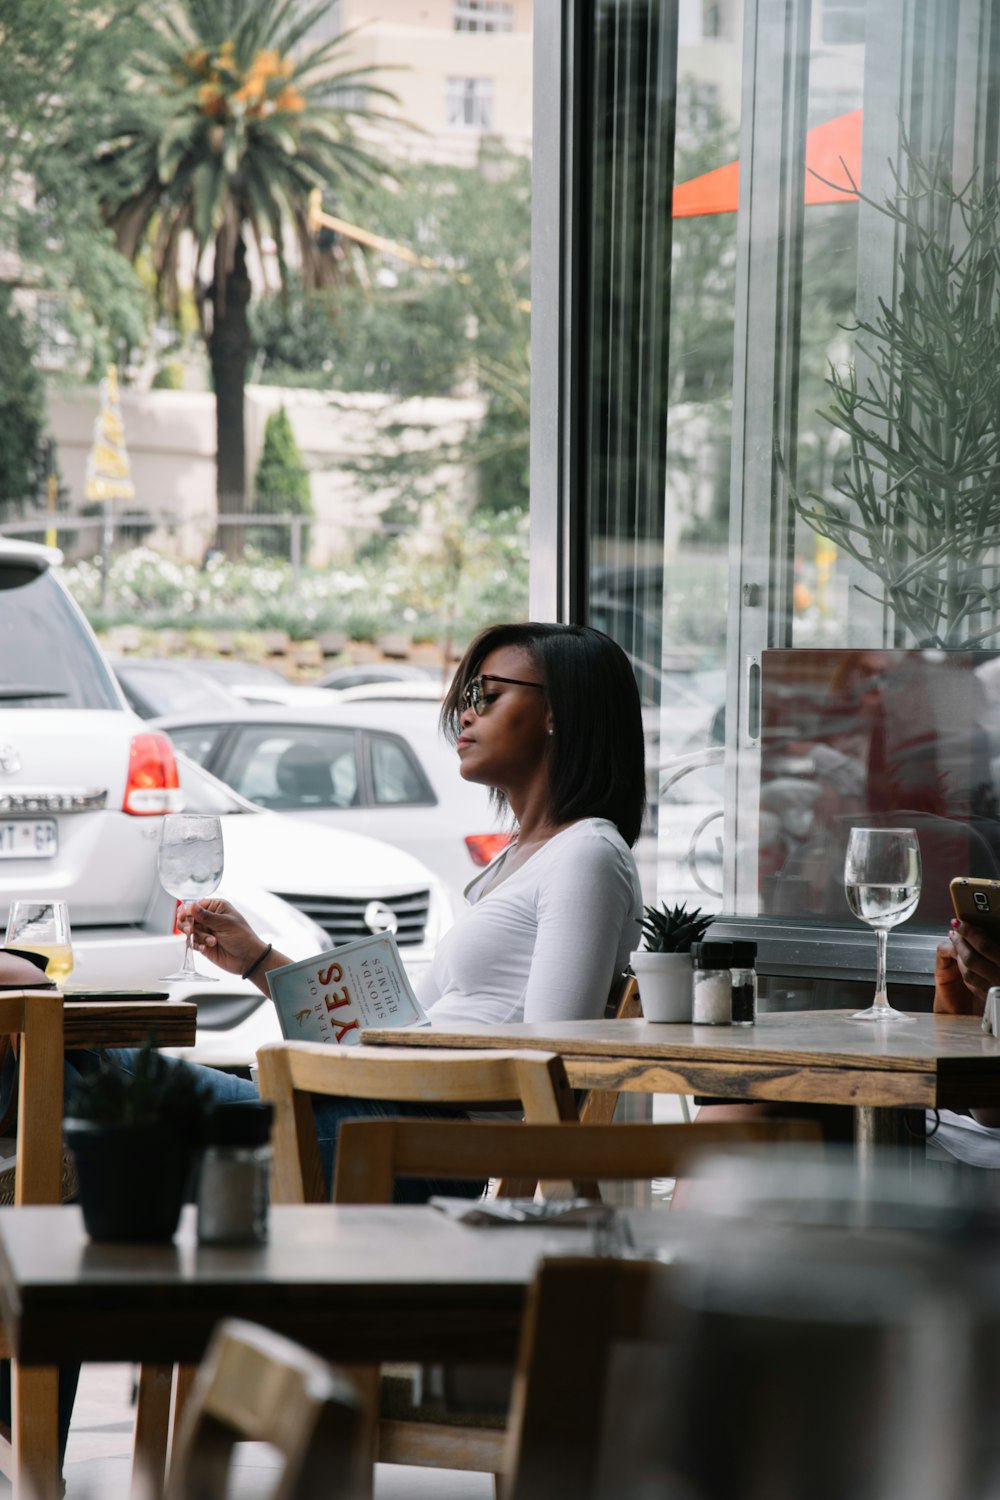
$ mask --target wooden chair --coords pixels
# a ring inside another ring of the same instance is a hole
[[[576,1121],[576,1107],[562,1061],[552,1054],[517,1049],[512,1052],[367,1048],[336,1050],[324,1044],[294,1042],[264,1046],[258,1053],[260,1093],[274,1104],[272,1198],[277,1203],[329,1202],[321,1167],[310,1095],[320,1094],[457,1106],[473,1104],[522,1108],[526,1120],[540,1122]],[[503,1456],[503,1424],[489,1417],[492,1426],[461,1419],[438,1421],[415,1414],[407,1393],[413,1379],[390,1376],[382,1381],[381,1410],[385,1413],[372,1440],[379,1461],[496,1472]],[[381,1202],[359,1181],[352,1201]],[[521,1181],[507,1184],[510,1191],[522,1188]]]
[[[616,979],[610,993],[605,1012],[605,1019],[640,1019],[642,1014],[637,982],[633,975],[623,974]],[[612,1124],[619,1097],[618,1091],[593,1089],[586,1092],[578,1103],[579,1122],[587,1124]]]
[[[608,1423],[608,1403],[615,1386],[615,1348],[627,1344],[627,1357],[634,1366],[637,1344],[668,1351],[676,1324],[669,1295],[674,1268],[649,1262],[567,1257],[542,1262],[529,1293],[514,1384],[505,1465],[505,1500],[549,1500],[556,1495],[571,1495],[577,1500],[610,1500],[600,1480],[610,1467],[605,1446],[611,1433],[627,1450],[632,1431],[626,1410],[618,1424]],[[667,1392],[653,1392],[653,1400]]]
[[[239,1320],[228,1320],[219,1326],[202,1363],[184,1417],[166,1489],[167,1500],[216,1500],[230,1492],[226,1483],[237,1442],[264,1442],[279,1450],[285,1461],[271,1500],[359,1500],[366,1490],[361,1399],[351,1382],[322,1359],[276,1333]]]
[[[59,1204],[62,1196],[63,998],[57,991],[13,991],[0,995],[0,1035],[12,1037],[18,1047],[17,1132],[13,1197],[14,1204]],[[12,1422],[10,1437],[0,1436],[0,1470],[14,1481],[17,1491],[45,1500],[59,1493],[58,1432],[58,1375],[54,1368],[24,1368],[15,1359],[11,1368]],[[0,1327],[0,1358],[11,1358],[12,1350],[4,1328]],[[16,1143],[5,1143],[5,1153]]]
[[[322,1171],[310,1095],[319,1094],[457,1105],[475,1102],[523,1108],[526,1118],[549,1121],[577,1118],[574,1099],[560,1058],[533,1052],[437,1052],[425,1055],[406,1049],[334,1049],[324,1044],[294,1042],[265,1045],[258,1054],[260,1095],[275,1105],[271,1199],[277,1203],[328,1202],[329,1198]],[[172,1431],[178,1431],[194,1377],[193,1366],[145,1365],[140,1372],[134,1455],[136,1482],[155,1491],[165,1469]],[[428,1423],[413,1423],[419,1431],[421,1451],[440,1452]],[[405,1422],[392,1425],[393,1439],[407,1455],[396,1461],[415,1462],[400,1435]],[[453,1447],[455,1430],[445,1430],[440,1449]],[[500,1453],[495,1434],[487,1458]],[[425,1461],[446,1466],[434,1456]],[[401,1381],[392,1386],[398,1397]]]
[[[697,1155],[713,1149],[764,1143],[821,1142],[821,1131],[813,1122],[755,1121],[697,1125],[664,1125],[496,1124],[471,1121],[389,1119],[346,1121],[340,1129],[333,1200],[343,1203],[390,1202],[396,1177],[451,1179],[506,1177],[523,1180],[570,1180],[588,1197],[593,1179],[612,1181],[676,1176],[688,1168]],[[485,1470],[499,1476],[509,1456],[503,1429],[457,1428],[461,1413],[450,1422],[442,1417],[421,1443],[422,1424],[380,1423],[378,1457],[382,1461]],[[575,1335],[563,1348],[571,1362],[577,1358]],[[557,1484],[548,1494],[575,1494],[573,1489]]]
[[[507,1175],[540,1178],[544,1197],[545,1179],[570,1180],[582,1196],[591,1196],[586,1187],[593,1179],[611,1181],[677,1176],[688,1170],[696,1156],[722,1149],[768,1143],[821,1143],[821,1128],[812,1121],[764,1120],[685,1124],[634,1124],[607,1126],[528,1124],[518,1126],[472,1121],[387,1119],[347,1121],[341,1126],[333,1197],[338,1203],[375,1203],[391,1201],[394,1181],[400,1177],[458,1179]]]
[[[907,1258],[894,1245],[883,1255],[849,1232],[823,1245],[809,1227],[787,1225],[767,1256],[731,1251],[678,1266],[567,1257],[541,1262],[528,1297],[511,1407],[505,1500],[619,1500],[623,1497],[867,1496],[871,1499],[987,1493],[981,1477],[994,1459],[994,1404],[979,1372],[992,1371],[995,1328],[981,1323],[983,1364],[969,1359],[964,1319],[955,1320],[938,1264],[924,1259],[924,1245]],[[929,1334],[941,1363],[942,1377],[929,1382],[922,1352]],[[948,1374],[953,1368],[977,1370],[970,1383],[949,1384]],[[981,1399],[979,1420],[969,1407],[973,1388]],[[945,1326],[956,1330],[949,1346]]]
[[[314,1094],[451,1106],[480,1105],[521,1107],[526,1120],[538,1123],[577,1120],[577,1109],[561,1060],[553,1054],[528,1050],[496,1051],[432,1050],[380,1047],[336,1050],[323,1043],[291,1042],[264,1046],[258,1053],[260,1095],[274,1104],[272,1200],[283,1203],[329,1202],[320,1161],[310,1096]]]

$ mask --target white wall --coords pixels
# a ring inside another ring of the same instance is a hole
[[[374,448],[381,423],[411,423],[411,443],[442,432],[453,440],[482,419],[485,404],[478,398],[428,398],[397,402],[387,396],[250,386],[246,394],[247,473],[252,487],[268,415],[284,403],[312,479],[312,498],[318,522],[313,530],[313,561],[318,564],[341,552],[365,531],[378,530],[380,513],[391,496],[364,493],[343,469],[344,462]],[[189,559],[200,559],[211,534],[215,511],[215,402],[212,393],[163,390],[141,392],[125,388],[120,391],[125,438],[136,495],[134,509],[176,518],[176,527],[164,528],[155,544]],[[49,392],[49,425],[56,442],[61,481],[68,491],[71,510],[83,507],[85,468],[99,406],[97,387],[72,389],[54,388]],[[442,467],[435,476],[436,484],[454,496],[466,494],[472,481],[467,470]]]

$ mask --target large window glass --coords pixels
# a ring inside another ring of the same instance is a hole
[[[947,881],[956,874],[1000,874],[1000,713],[995,707],[1000,641],[1000,267],[1000,3],[996,0],[752,0],[723,3],[593,0],[588,47],[566,32],[586,149],[568,133],[574,218],[566,275],[571,302],[564,389],[583,483],[564,523],[571,572],[584,559],[583,609],[631,651],[648,706],[654,785],[655,896],[698,901],[757,934],[772,972],[821,972],[825,941],[837,942],[837,972],[870,970],[870,935],[851,920],[839,883],[850,824],[903,822],[917,828],[924,851],[926,897],[894,947],[897,965],[928,983],[931,951],[948,914]]]
[[[1000,10],[992,0],[960,8],[937,0],[915,7],[868,0],[866,4],[804,7],[795,27],[783,5],[762,3],[745,53],[753,69],[742,94],[739,210],[729,541],[731,548],[728,630],[723,909],[754,920],[775,953],[807,930],[839,929],[841,946],[866,939],[852,924],[841,888],[844,847],[852,824],[906,825],[918,831],[926,870],[924,897],[897,953],[916,976],[931,978],[930,950],[949,918],[948,880],[957,874],[1000,874],[996,752],[1000,724],[990,693],[1000,635],[996,570],[1000,512],[994,476],[999,435],[993,371],[1000,353],[996,248],[1000,217],[996,175],[998,82],[994,69]]]

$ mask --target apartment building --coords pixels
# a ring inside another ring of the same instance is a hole
[[[406,157],[456,165],[474,165],[483,136],[498,138],[513,150],[528,153],[531,142],[532,43],[532,0],[338,0],[315,30],[317,38],[351,33],[340,63],[375,70],[370,79],[393,92],[397,100],[384,108],[396,123],[365,127],[367,133]]]

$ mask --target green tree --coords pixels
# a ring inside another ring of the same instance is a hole
[[[259,364],[259,377],[264,383],[357,391],[389,392],[403,396],[445,394],[453,389],[466,343],[461,299],[448,284],[429,284],[416,291],[348,283],[334,292],[309,292],[295,276],[285,295],[275,294],[261,300],[251,311],[251,330]]]
[[[119,0],[111,7],[99,0],[5,0],[0,7],[0,241],[17,251],[7,280],[47,295],[54,318],[65,327],[74,374],[103,368],[126,347],[141,344],[148,331],[151,307],[138,279],[123,267],[111,233],[102,221],[90,173],[99,142],[106,139],[110,113],[122,89],[125,62],[134,48],[140,0]]]
[[[396,394],[400,397],[479,393],[485,400],[486,418],[462,437],[449,436],[432,445],[409,442],[404,422],[385,424],[385,446],[356,466],[370,488],[393,491],[392,518],[403,522],[436,492],[442,465],[460,464],[478,470],[478,507],[495,512],[526,508],[530,358],[530,164],[492,141],[484,145],[476,169],[415,164],[398,183],[353,184],[338,211],[349,220],[420,253],[419,265],[384,254],[376,262],[377,272],[339,290],[336,299],[275,298],[260,306],[255,326],[263,380]]]
[[[281,407],[268,416],[260,459],[256,473],[254,509],[261,514],[285,514],[289,516],[313,516],[310,478],[285,407]],[[283,528],[272,526],[248,528],[247,541],[267,556],[287,556],[289,539]],[[302,527],[302,552],[308,556],[309,529]]]
[[[220,515],[245,509],[244,392],[249,351],[248,308],[252,288],[247,266],[248,234],[261,255],[264,240],[273,240],[282,281],[288,276],[287,238],[294,240],[307,285],[333,285],[343,273],[344,254],[319,250],[309,229],[309,194],[313,188],[340,187],[354,177],[378,177],[381,165],[359,146],[352,121],[376,110],[337,102],[360,90],[369,102],[381,93],[362,76],[369,70],[336,71],[343,38],[308,45],[308,34],[330,9],[332,0],[304,7],[295,0],[180,0],[152,17],[134,61],[135,85],[123,102],[117,131],[100,157],[102,205],[122,253],[135,261],[151,237],[158,295],[169,313],[178,313],[183,246],[193,237],[198,265],[197,303],[211,366],[217,406],[217,496]],[[221,546],[232,553],[241,548],[233,529],[222,527]]]
[[[36,456],[45,425],[45,403],[43,382],[33,363],[34,346],[25,320],[12,306],[11,289],[0,286],[0,439],[0,514],[8,514],[24,508],[24,502],[37,498]]]

